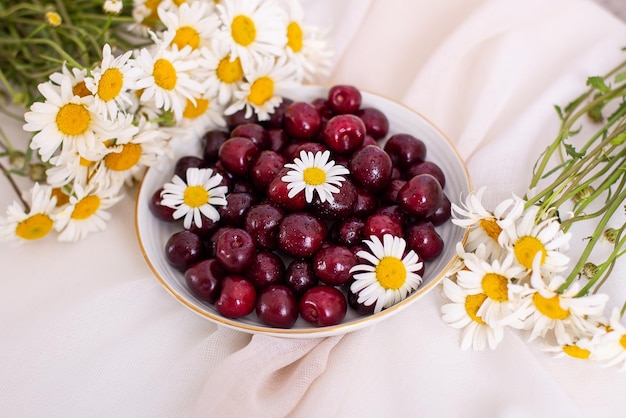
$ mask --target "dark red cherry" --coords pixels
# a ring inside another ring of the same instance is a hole
[[[206,162],[211,163],[217,161],[219,149],[224,142],[229,138],[229,134],[227,132],[220,130],[212,130],[207,132],[202,136],[201,141],[203,149],[203,158]]]
[[[284,218],[284,211],[273,204],[265,203],[261,203],[251,207],[247,212],[244,224],[244,228],[253,238],[258,249],[263,250],[273,250],[277,248],[278,242],[277,236],[279,223]]]
[[[372,192],[376,192],[381,190],[387,186],[391,179],[392,169],[392,161],[388,154],[378,146],[369,145],[358,150],[352,155],[349,164],[349,168],[352,179],[357,186]]]
[[[285,266],[281,258],[276,252],[264,251],[256,254],[246,271],[245,275],[253,284],[257,290],[261,290],[268,286],[275,284],[281,284],[284,282]]]
[[[349,154],[361,147],[364,141],[366,133],[365,125],[357,116],[349,114],[343,114],[332,117],[326,124],[323,131],[323,136],[324,142],[331,151],[340,154]]]
[[[405,177],[408,179],[420,174],[429,174],[435,177],[439,182],[443,190],[444,186],[445,188],[446,180],[445,175],[442,169],[436,163],[429,161],[423,161],[414,164],[409,167],[405,170]]]
[[[357,264],[356,258],[350,249],[344,246],[336,245],[329,245],[319,250],[315,255],[313,261],[314,271],[319,280],[328,285],[340,286],[347,283],[352,277],[350,269]]]
[[[376,108],[369,107],[365,107],[358,110],[356,114],[365,124],[367,134],[377,141],[383,138],[387,135],[389,128],[389,121],[385,114]]]
[[[194,264],[187,269],[184,274],[186,283],[190,289],[199,299],[213,303],[218,299],[221,288],[221,281],[225,274],[223,269],[216,259],[206,259]]]
[[[422,261],[431,261],[436,258],[442,253],[444,246],[444,242],[440,235],[437,232],[434,226],[431,222],[426,221],[422,222],[419,222],[408,227],[405,231],[404,235],[407,243],[407,247],[417,253]]]
[[[319,112],[316,107],[309,103],[300,101],[290,104],[285,110],[283,121],[283,128],[288,136],[300,140],[309,140],[314,138],[319,134],[321,127],[321,117]]]
[[[162,205],[162,199],[161,194],[163,190],[163,186],[154,192],[149,202],[149,209],[152,214],[158,219],[167,222],[177,222],[173,217],[174,209],[170,207]]]
[[[278,246],[285,253],[294,257],[312,257],[321,247],[326,237],[327,231],[327,227],[322,221],[311,214],[303,212],[287,214],[280,223],[278,233]]]
[[[166,259],[171,266],[180,271],[183,272],[193,264],[203,259],[205,254],[203,244],[199,236],[187,230],[183,230],[175,233],[168,238],[165,247],[165,253]]]
[[[288,287],[281,285],[271,285],[263,290],[258,297],[256,305],[256,314],[260,321],[265,324],[272,327],[286,329],[291,328],[295,323],[299,315],[298,301],[293,293]]]
[[[225,317],[234,319],[243,317],[253,312],[256,305],[256,291],[252,283],[243,277],[236,275],[228,275],[223,278],[222,283],[222,287],[219,298],[215,303],[215,307],[218,313]]]
[[[362,99],[362,96],[359,90],[355,86],[349,85],[335,85],[330,88],[327,97],[329,107],[336,113],[339,114],[355,113],[360,107]]]
[[[274,151],[268,150],[264,150],[259,155],[252,165],[249,174],[252,184],[260,191],[265,191],[268,185],[283,167],[286,161],[282,155]]]
[[[247,269],[253,260],[256,253],[256,248],[253,240],[249,234],[244,230],[239,228],[232,228],[224,231],[217,239],[215,256],[225,270],[231,273],[242,273]]]
[[[290,288],[297,297],[299,297],[305,293],[309,289],[318,284],[318,279],[315,275],[312,263],[311,261],[302,259],[293,259],[287,266],[285,274],[285,285]]]
[[[368,238],[373,235],[377,237],[382,241],[384,235],[389,234],[399,237],[403,237],[402,225],[388,215],[382,214],[374,214],[365,219],[363,230],[363,237]]]
[[[336,287],[328,285],[319,285],[310,289],[302,295],[299,304],[300,315],[304,320],[313,325],[320,327],[330,326],[339,324],[345,317],[347,310],[347,301],[345,295]]]
[[[383,148],[389,155],[394,165],[400,168],[405,168],[411,165],[424,160],[426,156],[426,146],[422,141],[409,134],[404,134],[403,133],[393,135],[388,139]]]
[[[399,191],[397,197],[397,203],[405,212],[418,218],[426,218],[432,215],[441,204],[443,197],[443,192],[440,183],[436,178],[429,174],[420,174],[410,179]]]
[[[235,176],[243,177],[248,173],[253,161],[256,159],[260,151],[259,148],[251,139],[243,137],[232,137],[223,143],[219,150],[219,158],[223,166],[227,171]]]

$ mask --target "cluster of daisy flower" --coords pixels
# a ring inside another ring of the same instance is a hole
[[[529,341],[541,339],[543,349],[556,355],[596,361],[607,366],[621,365],[621,370],[626,370],[626,327],[620,322],[625,308],[611,306],[609,296],[599,292],[619,257],[626,253],[626,208],[625,135],[626,109],[622,105],[623,95],[615,95],[626,74],[624,63],[604,78],[594,77],[588,80],[589,89],[564,109],[557,108],[562,125],[558,136],[537,161],[527,196],[523,198],[514,195],[489,211],[482,204],[485,187],[469,195],[462,205],[452,205],[453,223],[468,230],[467,242],[457,245],[458,262],[442,283],[442,291],[449,301],[441,307],[443,321],[455,328],[463,329],[461,345],[463,349],[494,349],[502,340],[507,327],[526,333]],[[576,235],[569,229],[579,222],[594,229],[589,237],[586,233],[581,242],[586,242],[583,252],[575,258],[568,257],[570,242]],[[605,119],[601,116],[601,109],[611,109],[611,115]],[[605,84],[605,80],[615,80],[615,88]],[[543,188],[539,191],[538,183],[552,179],[552,184],[541,183]],[[576,142],[584,137],[587,142]]]
[[[172,140],[197,141],[207,130],[226,128],[225,116],[243,111],[248,118],[254,113],[264,121],[281,102],[285,90],[300,84],[323,80],[330,67],[330,53],[325,31],[304,23],[301,5],[295,0],[221,0],[156,1],[134,0],[132,14],[134,21],[128,28],[129,34],[142,40],[144,46],[125,51],[116,50],[106,43],[102,48],[102,60],[91,68],[65,65],[37,87],[42,99],[33,103],[24,116],[26,123],[22,129],[34,133],[29,148],[38,154],[45,171],[38,182],[7,209],[6,218],[0,218],[0,235],[19,242],[41,238],[56,229],[59,241],[74,241],[105,228],[111,216],[106,210],[121,200],[128,186],[140,179],[146,169],[171,155]],[[124,3],[117,0],[107,0],[103,6],[105,13],[119,14]],[[62,26],[61,15],[55,22]]]

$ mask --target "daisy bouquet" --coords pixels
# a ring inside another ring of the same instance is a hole
[[[556,107],[560,123],[559,133],[537,160],[527,193],[523,198],[513,195],[490,210],[482,205],[485,187],[467,197],[463,205],[453,205],[453,224],[470,229],[466,244],[457,244],[458,264],[443,282],[443,292],[449,301],[442,306],[443,321],[463,330],[462,349],[496,348],[508,327],[527,333],[529,341],[540,339],[544,349],[557,355],[590,360],[606,365],[619,365],[626,371],[626,328],[621,321],[624,312],[623,301],[612,301],[599,289],[611,276],[612,269],[626,250],[626,101],[626,62],[606,75],[588,78],[586,91],[565,107]],[[571,257],[569,245],[576,240],[575,244],[582,247],[582,253]]]
[[[0,130],[0,169],[18,195],[0,220],[0,236],[19,242],[43,238],[55,230],[59,241],[76,241],[105,228],[110,216],[107,210],[117,203],[148,168],[170,156],[171,141],[197,141],[210,130],[226,128],[226,117],[239,113],[265,121],[281,102],[281,90],[285,87],[322,80],[331,66],[325,30],[304,23],[301,5],[297,1],[253,0],[195,0],[181,1],[159,0],[56,0],[0,5],[2,61],[0,65],[0,79],[4,103],[28,108],[23,114],[2,106],[3,113],[25,121],[22,130],[32,133],[26,151],[20,149]],[[30,180],[31,187],[20,187],[25,180]]]

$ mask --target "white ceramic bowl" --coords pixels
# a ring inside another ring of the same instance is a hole
[[[183,274],[172,268],[165,259],[164,248],[167,239],[181,227],[162,222],[153,216],[148,208],[152,194],[172,177],[175,159],[159,169],[154,166],[148,170],[139,188],[135,211],[136,231],[140,246],[147,263],[160,283],[185,306],[202,316],[219,324],[249,333],[259,333],[281,337],[304,338],[322,337],[346,333],[368,326],[388,318],[416,302],[429,291],[434,288],[455,260],[455,246],[457,242],[466,240],[467,231],[448,222],[436,229],[445,242],[444,251],[438,258],[426,264],[426,269],[421,286],[405,300],[377,314],[362,316],[349,309],[342,323],[335,326],[323,327],[312,326],[300,318],[291,329],[280,329],[268,327],[258,320],[254,312],[246,317],[238,319],[227,319],[218,314],[214,306],[197,298],[187,287]],[[441,166],[446,176],[446,185],[444,191],[451,201],[457,203],[460,196],[467,196],[471,189],[471,185],[466,166],[449,140],[430,122],[414,111],[394,101],[362,91],[362,106],[374,107],[382,111],[389,119],[390,133],[409,133],[422,140],[427,146],[427,159]],[[294,100],[310,101],[318,97],[327,97],[328,87],[306,85],[283,95]],[[199,144],[186,143],[175,145],[175,157],[199,153]]]

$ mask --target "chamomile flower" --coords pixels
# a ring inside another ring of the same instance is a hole
[[[116,15],[120,14],[123,8],[123,1],[121,0],[105,0],[104,4],[103,5],[103,10],[107,13],[111,14]]]
[[[217,99],[218,103],[223,106],[229,103],[234,95],[234,92],[240,90],[244,80],[244,74],[240,59],[231,57],[229,47],[223,43],[214,41],[211,49],[205,48],[201,50],[200,66],[204,72],[204,83],[206,94]]]
[[[100,158],[96,160],[89,160],[84,158],[77,151],[67,152],[60,155],[50,158],[51,167],[46,170],[47,183],[54,187],[61,187],[75,183],[86,184],[89,178],[91,177],[98,165]]]
[[[310,82],[316,81],[330,73],[332,55],[324,32],[318,28],[303,23],[304,17],[303,8],[299,1],[293,0],[288,0],[288,21],[286,29],[287,33],[287,42],[285,48],[286,53],[290,61],[296,63],[296,78],[301,81]]]
[[[73,192],[68,204],[59,212],[55,229],[60,232],[58,237],[59,241],[75,241],[83,239],[90,233],[104,230],[111,216],[106,210],[120,201],[124,196],[120,194],[116,194],[114,190],[103,188],[93,182],[84,187],[79,184],[75,184]]]
[[[350,285],[350,290],[358,295],[356,300],[366,306],[374,305],[374,312],[377,313],[403,300],[421,284],[423,278],[417,273],[424,265],[419,259],[418,255],[411,249],[405,256],[406,240],[389,234],[384,234],[382,243],[377,236],[371,236],[369,240],[363,240],[364,244],[368,246],[370,251],[360,251],[356,254],[371,264],[358,264],[350,269],[355,281]]]
[[[222,27],[216,35],[216,39],[228,46],[230,51],[231,59],[240,58],[243,68],[246,73],[257,65],[263,56],[280,56],[284,54],[284,46],[286,42],[285,24],[286,18],[284,11],[276,1],[270,0],[225,0],[216,5],[218,14],[222,22]]]
[[[140,179],[146,168],[154,164],[158,158],[166,153],[167,138],[166,133],[155,124],[151,124],[144,119],[139,121],[139,126],[134,126],[133,119],[129,117],[119,122],[129,125],[136,130],[136,134],[126,138],[121,137],[109,146],[110,150],[103,158],[93,176],[93,181],[111,188],[121,188],[124,184],[132,185],[134,181]]]
[[[156,106],[166,111],[171,110],[178,121],[182,116],[183,110],[187,99],[192,100],[203,92],[202,85],[190,76],[190,72],[198,66],[197,60],[189,57],[191,50],[187,48],[180,51],[165,49],[156,50],[152,54],[143,47],[136,59],[137,64],[143,71],[137,82],[137,89],[144,89],[140,99],[143,103],[154,98]]]
[[[71,70],[67,68],[66,64],[64,63],[60,72],[55,72],[49,76],[50,81],[58,86],[60,92],[60,87],[64,79],[69,79],[72,87],[72,93],[80,97],[92,96],[91,91],[86,87],[85,80],[88,72],[87,69],[72,68]]]
[[[193,50],[203,47],[209,47],[212,38],[220,23],[214,12],[214,8],[212,3],[203,2],[186,3],[182,3],[178,9],[174,11],[167,11],[163,8],[158,8],[158,15],[165,27],[165,31],[161,34],[162,42],[165,46],[174,46],[179,50],[188,47]]]
[[[226,123],[223,114],[223,107],[221,106],[207,94],[197,97],[194,101],[188,100],[183,113],[180,125],[183,128],[187,128],[191,137],[196,139],[200,137],[210,130],[218,128],[226,128]]]
[[[592,360],[596,359],[595,352],[597,348],[592,338],[584,337],[585,338],[572,339],[572,341],[565,343],[552,345],[550,344],[543,344],[542,349],[547,352],[554,354],[554,357],[558,358],[567,357],[579,360]]]
[[[470,294],[447,277],[442,280],[443,291],[450,302],[441,306],[442,319],[445,323],[455,328],[463,330],[461,345],[461,349],[483,350],[488,346],[492,349],[496,348],[503,338],[503,326],[498,323],[491,325],[486,323],[478,313],[479,309],[487,298],[486,294],[482,293]]]
[[[577,282],[570,285],[564,292],[560,293],[559,288],[565,283],[565,279],[561,276],[556,275],[545,280],[539,267],[542,255],[538,254],[535,258],[531,276],[531,287],[527,287],[521,294],[520,310],[525,321],[525,328],[531,330],[529,342],[540,336],[545,337],[548,331],[553,330],[558,344],[570,343],[574,337],[579,337],[594,332],[597,328],[597,323],[603,313],[608,296],[603,294],[596,294],[577,297],[580,287]]]
[[[495,260],[490,262],[468,253],[463,261],[466,268],[457,272],[457,284],[471,294],[483,294],[487,296],[477,313],[487,324],[495,324],[505,320],[521,329],[522,321],[514,318],[515,309],[523,287],[512,283],[518,276],[525,273],[525,269],[514,263],[513,255],[509,254],[502,262]]]
[[[133,0],[132,16],[136,23],[131,28],[133,31],[141,35],[147,35],[149,29],[154,27],[159,22],[158,11],[159,7],[163,2],[163,0]]]
[[[250,117],[254,112],[258,115],[258,119],[261,121],[270,119],[270,115],[274,110],[282,101],[280,90],[292,83],[293,66],[288,63],[284,60],[275,60],[270,58],[266,58],[246,76],[246,80],[242,85],[240,90],[234,92],[234,98],[232,104],[224,110],[226,115],[232,114],[241,109],[245,108],[245,118]]]
[[[161,204],[175,209],[173,216],[175,220],[184,217],[183,224],[184,228],[189,229],[193,221],[199,228],[202,224],[202,215],[216,222],[221,218],[215,206],[223,206],[227,203],[225,195],[227,192],[227,187],[218,185],[222,182],[222,176],[210,169],[204,169],[193,167],[187,169],[186,176],[186,181],[182,180],[177,174],[173,177],[171,183],[166,183],[163,188]]]
[[[71,80],[64,78],[58,91],[50,82],[42,83],[37,87],[46,100],[42,102],[35,102],[24,116],[27,123],[22,128],[27,131],[38,132],[31,140],[30,148],[38,151],[43,161],[48,161],[59,147],[65,149],[76,149],[82,155],[87,155],[103,146],[99,138],[108,136],[111,128],[110,122],[102,119],[92,106],[93,96],[80,97],[73,94]]]
[[[539,207],[531,205],[515,223],[507,225],[503,228],[503,232],[499,237],[499,243],[504,247],[512,250],[516,257],[517,262],[528,270],[532,269],[536,253],[541,253],[539,267],[547,273],[558,273],[563,271],[569,266],[569,257],[562,252],[568,249],[571,233],[564,233],[560,228],[560,224],[556,218],[550,218],[536,222]]]
[[[458,226],[470,229],[466,246],[467,251],[474,251],[480,244],[485,245],[490,254],[498,258],[503,251],[498,242],[499,235],[502,231],[502,225],[508,225],[514,222],[523,212],[523,200],[514,195],[511,199],[507,199],[500,203],[493,212],[486,209],[482,203],[483,196],[486,188],[482,187],[475,194],[473,193],[466,198],[465,203],[460,206],[453,203],[451,208],[454,215],[452,222]]]
[[[609,330],[599,338],[599,342],[598,353],[602,360],[605,367],[620,366],[620,371],[626,371],[626,328],[621,322],[620,311],[616,308],[612,310],[607,329]]]
[[[29,210],[25,210],[18,202],[13,202],[7,209],[5,219],[0,220],[0,233],[5,239],[14,240],[18,243],[43,238],[52,230],[55,222],[55,208],[57,200],[52,194],[52,187],[48,186],[43,186],[35,182],[29,192],[25,195],[25,199],[30,206]]]
[[[114,57],[109,44],[105,44],[103,48],[103,57],[100,66],[92,72],[92,77],[85,77],[85,86],[93,93],[94,99],[94,107],[104,118],[113,119],[117,116],[118,111],[123,110],[133,103],[130,96],[130,91],[135,88],[135,84],[137,77],[141,74],[141,69],[134,66],[130,58],[133,52],[129,51],[117,57]]]
[[[287,183],[288,197],[292,198],[304,190],[306,202],[312,203],[314,192],[318,195],[321,202],[329,201],[333,203],[334,199],[333,194],[339,192],[339,187],[345,179],[343,176],[349,174],[349,170],[329,159],[330,155],[329,151],[319,151],[314,154],[303,150],[300,154],[299,158],[295,158],[293,163],[287,163],[284,167],[291,169],[281,180]]]

